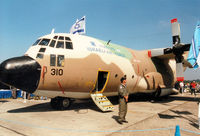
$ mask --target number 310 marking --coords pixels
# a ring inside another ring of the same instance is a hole
[[[62,76],[63,74],[63,69],[51,69],[51,75],[56,76],[54,75],[58,76],[56,75]]]

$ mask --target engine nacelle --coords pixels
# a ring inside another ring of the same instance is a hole
[[[172,94],[177,94],[178,92],[179,91],[173,88],[165,88],[165,86],[159,86],[157,89],[155,96],[158,97],[166,96]]]
[[[159,96],[160,96],[160,97],[169,95],[173,93],[172,88],[164,88],[166,89],[161,89],[161,92]]]

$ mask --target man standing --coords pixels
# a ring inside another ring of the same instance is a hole
[[[119,87],[118,93],[119,97],[119,116],[118,123],[123,124],[123,122],[126,123],[128,123],[128,121],[126,121],[125,117],[127,113],[127,109],[128,97],[129,94],[126,88],[126,78],[124,77],[122,77],[120,81],[121,81],[121,83]]]
[[[184,83],[182,82],[180,82],[180,93],[182,94],[184,90]]]
[[[11,88],[12,94],[12,98],[15,99],[17,98],[17,89],[12,87]]]
[[[196,84],[194,80],[190,85],[191,89],[191,96],[194,92],[195,97],[196,95],[195,91],[196,87]]]

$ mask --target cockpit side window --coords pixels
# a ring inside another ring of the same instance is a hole
[[[64,42],[62,41],[58,41],[56,47],[57,48],[64,48]]]
[[[58,55],[57,60],[57,66],[60,67],[64,67],[64,55]]]
[[[66,49],[73,49],[73,45],[70,38],[69,37],[65,37],[65,41]]]
[[[40,41],[42,39],[38,39],[32,46],[33,46],[37,45]]]
[[[49,46],[52,47],[54,47],[56,42],[55,40],[52,40]]]
[[[56,55],[55,54],[51,54],[50,57],[50,66],[55,66],[56,64]]]
[[[66,49],[73,49],[73,47],[72,42],[65,41],[67,42],[65,42],[66,44]]]
[[[51,39],[42,39],[42,41],[38,44],[41,45],[47,46],[49,44],[50,40]]]
[[[40,53],[38,53],[36,57],[37,58],[43,59],[44,55]]]

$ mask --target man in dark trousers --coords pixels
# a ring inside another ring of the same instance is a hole
[[[196,84],[194,80],[190,85],[191,91],[191,96],[194,92],[195,97],[196,95],[195,90],[196,88]]]
[[[120,81],[121,81],[121,83],[119,87],[118,93],[119,97],[119,116],[118,123],[123,124],[123,122],[126,123],[128,123],[128,121],[126,121],[125,117],[127,113],[127,109],[128,97],[129,94],[127,89],[126,88],[126,78],[124,77],[122,77]]]

